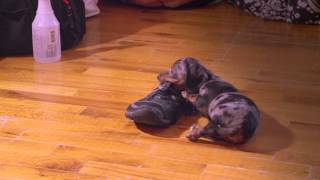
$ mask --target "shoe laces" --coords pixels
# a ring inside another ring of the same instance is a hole
[[[151,93],[149,97],[152,98],[158,98],[164,100],[170,100],[176,102],[180,102],[182,99],[182,97],[179,90],[175,89],[171,84],[162,84]]]

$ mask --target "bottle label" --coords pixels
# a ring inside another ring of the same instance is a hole
[[[49,39],[47,47],[47,51],[46,53],[48,58],[53,57],[55,57],[57,52],[57,48],[56,50],[57,47],[55,41],[56,43],[56,34],[55,36],[56,32],[54,30],[50,30],[49,33]]]
[[[38,58],[44,58],[44,59],[48,58],[52,58],[56,57],[61,51],[60,38],[59,28],[36,28],[34,29],[33,30],[33,47],[34,55]]]

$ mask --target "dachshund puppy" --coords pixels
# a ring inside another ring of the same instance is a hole
[[[168,72],[163,73],[159,74],[158,79],[161,82],[170,82],[176,86],[180,91],[185,91],[190,94],[196,94],[198,93],[201,86],[206,82],[213,79],[219,79],[219,77],[218,77],[213,74],[196,60],[196,59],[190,57],[186,57],[178,60],[173,64]]]
[[[176,61],[168,72],[163,73],[158,76],[158,80],[161,82],[170,82],[181,91],[183,96],[190,101],[201,114],[209,119],[209,123],[204,127],[197,125],[193,125],[191,129],[191,133],[187,136],[190,140],[195,141],[201,137],[207,137],[216,140],[220,140],[235,144],[239,144],[244,143],[250,139],[254,133],[259,121],[260,115],[258,108],[253,101],[238,92],[237,89],[230,84],[222,80],[217,76],[212,73],[202,65],[195,59],[188,57]]]
[[[186,97],[191,102],[192,102],[198,111],[209,119],[209,123],[204,127],[198,125],[194,125],[191,127],[191,131],[187,138],[194,142],[201,137],[207,137],[214,140],[220,140],[235,144],[242,144],[248,141],[253,135],[259,123],[260,115],[259,110],[253,101],[247,97],[241,94],[229,83],[222,81],[210,80],[201,87],[197,97]]]

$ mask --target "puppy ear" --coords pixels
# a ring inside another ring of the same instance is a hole
[[[178,82],[179,80],[175,78],[174,78],[168,74],[170,73],[168,72],[163,72],[165,73],[160,73],[157,77],[157,78],[161,83],[164,82],[169,82],[174,84]]]

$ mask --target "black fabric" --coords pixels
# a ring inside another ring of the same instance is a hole
[[[37,0],[0,0],[0,55],[28,54],[32,53],[32,23],[34,18],[36,14],[37,4]],[[60,23],[61,43],[62,49],[70,48],[79,43],[82,39],[85,32],[85,11],[84,4],[82,0],[51,0],[52,6],[54,10],[56,16]]]
[[[272,20],[280,20],[292,23],[316,24],[320,24],[320,0],[228,0],[232,3],[249,13],[253,15]]]
[[[1,0],[0,3],[0,55],[10,54],[19,53],[17,54],[23,53],[27,53],[32,51],[32,39],[31,24],[35,15],[35,10],[29,0]]]
[[[192,8],[197,7],[204,6],[212,2],[215,2],[219,0],[196,0],[194,1],[193,1],[189,3],[183,5],[177,8]]]

